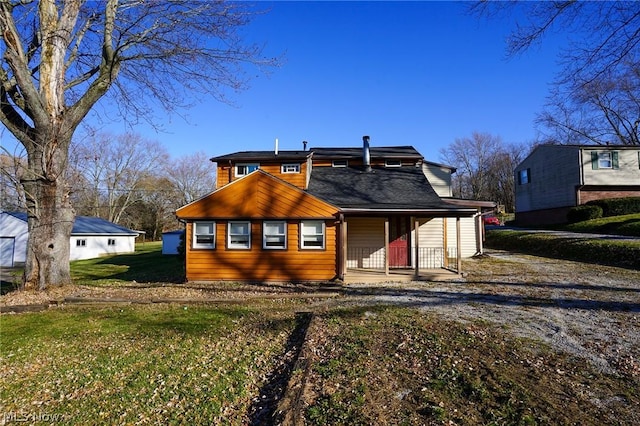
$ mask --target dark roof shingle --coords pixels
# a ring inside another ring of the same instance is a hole
[[[341,208],[376,210],[446,210],[455,211],[461,209],[444,202],[438,196],[419,167],[411,166],[393,168],[373,167],[371,172],[366,172],[363,168],[353,167],[338,168],[328,167],[317,167],[313,169],[308,189],[309,193]]]

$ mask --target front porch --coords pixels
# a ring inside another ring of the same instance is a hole
[[[460,217],[421,217],[404,215],[381,217],[355,217],[343,218],[339,223],[339,278],[346,283],[371,282],[397,282],[447,280],[456,279],[462,275],[462,263]]]
[[[446,281],[460,278],[461,275],[454,271],[443,269],[433,269],[420,271],[416,276],[416,271],[412,269],[391,269],[387,275],[384,271],[371,269],[348,269],[343,280],[343,284],[370,283],[404,282],[419,281]]]

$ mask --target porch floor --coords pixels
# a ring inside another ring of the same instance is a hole
[[[414,269],[389,269],[389,275],[385,275],[385,271],[373,269],[355,269],[349,268],[345,275],[344,284],[363,283],[401,282],[420,281],[440,281],[453,280],[461,277],[459,273],[442,268],[440,269],[429,269],[421,270],[416,278]]]

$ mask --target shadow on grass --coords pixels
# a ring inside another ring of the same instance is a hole
[[[278,413],[276,411],[279,402],[286,392],[288,384],[299,356],[307,334],[308,329],[312,319],[312,312],[299,312],[295,314],[296,326],[289,336],[285,346],[285,352],[275,369],[268,374],[266,381],[260,389],[258,396],[254,399],[249,411],[249,425],[267,425],[282,424],[277,418]]]
[[[91,259],[86,261],[72,262],[72,274],[75,281],[90,285],[92,280],[104,279],[148,283],[185,283],[184,262],[179,256],[163,256],[159,250],[148,251],[119,255],[106,258]]]

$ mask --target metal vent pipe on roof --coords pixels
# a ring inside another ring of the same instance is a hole
[[[366,171],[369,172],[371,171],[370,150],[369,143],[370,137],[368,136],[363,136],[363,163]]]

